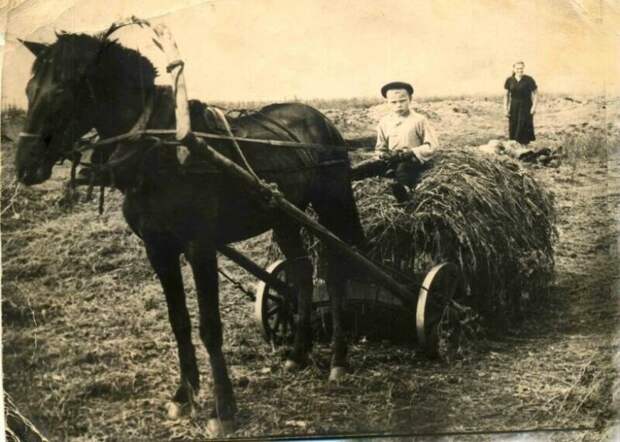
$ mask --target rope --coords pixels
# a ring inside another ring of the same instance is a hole
[[[326,149],[342,149],[346,150],[346,146],[327,145],[314,143],[301,143],[279,140],[270,140],[240,137],[234,137],[236,141],[259,144],[264,144],[276,147],[297,148]],[[91,144],[79,146],[74,149],[77,153],[89,150],[95,147],[110,144],[127,139],[133,134],[126,133],[100,140]],[[136,134],[142,136],[146,135],[161,136],[172,136],[176,134],[176,129],[147,129],[136,132]],[[233,139],[229,136],[197,131],[192,131],[194,135],[200,138],[231,141]]]
[[[250,299],[253,301],[256,299],[255,294],[252,290],[246,288],[245,286],[218,267],[218,273],[219,273],[226,279],[242,292]]]
[[[249,173],[256,179],[254,180],[260,181],[260,178],[256,174],[245,156],[232,132],[232,130],[224,113],[218,108],[214,108],[215,113],[221,120],[230,138],[231,139],[239,157],[240,157]]]

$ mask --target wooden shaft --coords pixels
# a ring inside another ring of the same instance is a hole
[[[246,184],[248,188],[266,199],[284,213],[308,229],[330,247],[345,257],[353,264],[364,271],[379,284],[387,289],[406,306],[412,306],[415,301],[412,296],[410,289],[394,280],[389,274],[372,262],[357,252],[331,232],[294,205],[287,201],[281,193],[275,191],[263,181],[258,180],[238,165],[212,148],[206,143],[190,132],[184,141],[189,147],[192,153],[202,157],[223,169],[227,173]]]
[[[296,296],[295,291],[287,284],[265,270],[250,259],[230,246],[223,245],[218,247],[218,251],[235,263],[257,278],[267,283],[275,289],[278,293],[292,297]]]

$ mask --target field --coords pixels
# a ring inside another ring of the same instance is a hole
[[[328,386],[329,348],[325,343],[314,346],[310,366],[297,374],[283,372],[283,352],[265,343],[253,322],[253,304],[227,280],[221,279],[221,308],[225,331],[225,349],[240,410],[236,437],[315,434],[380,434],[512,431],[570,428],[577,431],[566,433],[535,433],[535,440],[612,440],[617,419],[616,355],[618,343],[618,245],[616,216],[620,203],[620,100],[591,97],[543,96],[536,116],[537,146],[558,149],[563,158],[556,167],[522,164],[555,198],[559,236],[556,248],[556,278],[546,303],[528,314],[520,325],[483,339],[466,355],[453,361],[428,361],[414,346],[359,340],[350,345],[350,370],[342,384]],[[104,215],[97,215],[97,200],[68,204],[63,191],[70,170],[58,166],[51,180],[31,189],[14,184],[14,144],[22,116],[15,109],[2,113],[2,305],[4,386],[23,413],[53,440],[200,440],[206,438],[206,422],[212,399],[208,395],[208,364],[203,346],[197,346],[204,387],[199,398],[202,405],[193,420],[167,421],[165,408],[178,380],[176,350],[159,284],[149,266],[139,239],[131,233],[120,214],[121,194],[108,191]],[[453,97],[422,100],[415,106],[432,120],[444,145],[461,148],[479,145],[506,135],[499,97]],[[386,109],[367,100],[317,103],[354,147],[373,146],[376,121]],[[267,235],[237,245],[264,266],[268,264],[265,249]],[[256,280],[222,258],[221,268],[249,288]],[[197,304],[188,265],[183,268],[194,325]]]

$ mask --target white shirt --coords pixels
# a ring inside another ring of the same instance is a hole
[[[413,152],[419,160],[423,163],[431,159],[438,146],[438,141],[434,130],[428,121],[426,117],[411,110],[408,115],[404,117],[393,113],[386,116],[381,119],[377,127],[377,143],[375,147],[377,151],[407,150]]]

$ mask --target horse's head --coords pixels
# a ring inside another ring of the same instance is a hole
[[[93,103],[89,91],[90,74],[98,53],[97,40],[86,36],[70,34],[59,34],[56,43],[47,45],[42,43],[22,42],[36,57],[32,70],[32,76],[27,85],[28,110],[23,129],[17,144],[16,163],[17,178],[26,185],[41,183],[50,177],[54,163],[66,156],[75,141],[93,127]]]

